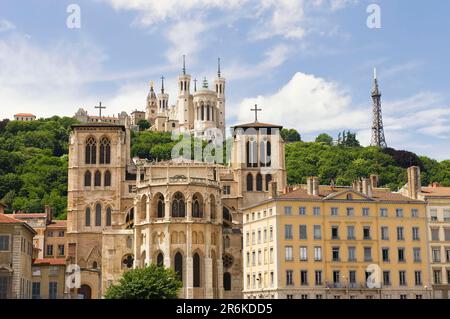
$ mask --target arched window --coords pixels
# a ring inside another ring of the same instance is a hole
[[[106,210],[106,226],[111,226],[112,220],[112,212],[110,207],[109,206]]]
[[[164,266],[164,257],[162,253],[159,253],[157,256],[157,260],[156,265],[159,266]]]
[[[225,272],[223,275],[223,286],[225,291],[230,291],[231,289],[231,274],[229,272]]]
[[[86,171],[84,175],[84,186],[88,187],[91,186],[92,175],[90,171]]]
[[[201,269],[200,256],[197,254],[199,253],[195,253],[193,257],[193,286],[196,287],[201,287]]]
[[[110,164],[110,160],[111,158],[110,154],[111,150],[111,143],[109,139],[105,137],[103,137],[100,142],[100,164]]]
[[[135,207],[131,208],[129,212],[127,213],[126,218],[125,225],[126,223],[126,229],[132,229],[134,225],[134,208]]]
[[[259,172],[256,177],[256,191],[262,191],[263,189],[263,183],[262,176]]]
[[[227,234],[227,236],[225,236],[224,241],[224,248],[229,248],[230,246],[230,238]]]
[[[98,169],[95,173],[94,178],[94,186],[101,186],[101,174],[99,170]]]
[[[85,211],[85,226],[89,226],[88,227],[91,225],[91,212],[90,207],[87,207]]]
[[[203,103],[201,106],[201,120],[203,121],[205,119],[204,115],[205,109]]]
[[[108,169],[105,173],[104,178],[104,186],[107,187],[111,186],[111,173]]]
[[[97,269],[98,265],[96,261],[94,261],[92,265],[92,267],[93,269]]]
[[[213,196],[211,193],[210,198],[210,216],[211,220],[215,220],[216,218],[216,206],[214,194]]]
[[[197,193],[193,195],[192,202],[192,217],[198,218],[202,218],[203,216],[203,200],[201,195]]]
[[[185,217],[185,203],[183,194],[179,192],[178,192],[173,196],[172,205],[172,212],[171,216],[174,217]]]
[[[253,191],[253,175],[250,173],[249,173],[246,178],[246,182],[247,186],[246,184],[247,188],[246,186],[247,191]]]
[[[165,209],[164,196],[161,194],[159,194],[157,198],[157,218],[164,218],[165,214]]]
[[[95,209],[95,226],[101,226],[101,222],[102,216],[101,218],[102,211],[101,204],[97,203]]]
[[[272,175],[270,174],[266,174],[265,177],[265,181],[266,187],[265,185],[267,192],[269,189],[269,184],[272,180]]]
[[[266,151],[267,156],[266,159],[266,166],[269,167],[271,166],[271,145],[270,141],[267,141],[266,146],[267,150]]]
[[[96,141],[93,137],[89,137],[86,141],[85,150],[85,164],[96,164]]]
[[[252,137],[246,144],[247,168],[248,167],[257,167],[258,165],[258,153],[257,155],[258,148],[257,143]]]
[[[174,269],[177,274],[180,281],[183,281],[183,258],[180,252],[178,252],[175,254],[174,261]]]
[[[207,119],[209,122],[210,118],[210,105],[207,105]]]

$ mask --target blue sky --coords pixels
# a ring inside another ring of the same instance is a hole
[[[166,76],[171,105],[176,103],[176,76],[181,72],[181,55],[186,54],[188,71],[193,77],[213,79],[216,71],[216,60],[220,55],[222,62],[222,74],[227,80],[227,121],[229,125],[252,120],[251,106],[257,103],[264,109],[258,119],[296,128],[307,141],[324,131],[336,137],[339,130],[354,130],[363,144],[370,144],[372,68],[376,67],[381,88],[387,145],[400,149],[406,149],[441,160],[450,158],[450,61],[450,45],[448,39],[450,32],[450,2],[439,0],[422,1],[400,0],[369,1],[363,0],[263,0],[187,0],[183,1],[121,0],[94,0],[87,1],[37,0],[23,1],[3,0],[0,4],[0,118],[9,117],[18,112],[33,112],[39,117],[55,115],[73,115],[80,106],[91,112],[100,99],[109,108],[105,111],[110,115],[144,108],[149,80],[155,81],[159,90],[160,75]],[[381,10],[381,29],[367,28],[367,6],[376,2]],[[68,5],[73,3],[80,7],[81,29],[69,29],[66,25]]]

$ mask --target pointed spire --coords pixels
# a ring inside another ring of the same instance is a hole
[[[164,78],[165,80],[164,76],[161,76],[161,93],[164,94]]]
[[[220,62],[220,57],[218,57],[218,77],[220,78],[221,77]]]
[[[150,88],[149,97],[152,98],[156,98],[156,96],[154,90],[154,85],[153,81],[151,81],[149,82]]]
[[[182,72],[184,76],[186,73],[186,68],[185,57],[187,56],[183,55],[182,58],[183,56],[183,65]]]
[[[204,77],[203,84],[203,88],[208,88],[208,82],[206,78],[207,77]]]

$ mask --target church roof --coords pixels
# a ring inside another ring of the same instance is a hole
[[[77,128],[86,128],[101,127],[120,128],[124,131],[125,131],[125,125],[121,124],[112,123],[106,122],[97,122],[93,123],[89,123],[75,124],[71,125],[71,127],[72,129]]]
[[[234,128],[277,128],[281,129],[283,127],[280,125],[273,124],[261,122],[253,122],[251,123],[241,124],[233,126],[231,127]]]

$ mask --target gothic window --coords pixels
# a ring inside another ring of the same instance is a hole
[[[200,255],[199,257],[198,253],[195,253],[193,257],[193,281],[194,287],[201,287],[201,271],[200,266],[201,268],[200,261]]]
[[[84,186],[88,187],[92,185],[91,184],[92,175],[90,171],[86,171],[84,175]]]
[[[262,176],[259,172],[256,177],[256,191],[262,191],[263,189],[263,183]]]
[[[226,221],[227,221],[231,223],[232,221],[232,217],[229,211],[229,209],[224,206],[223,207],[223,212],[222,210],[223,220]]]
[[[270,141],[267,141],[266,146],[267,150],[266,151],[267,156],[266,159],[266,166],[270,167],[271,165],[271,145]]]
[[[134,225],[134,208],[131,208],[129,212],[127,213],[125,222],[126,226],[126,229],[132,229]]]
[[[86,141],[85,150],[85,164],[96,164],[96,141],[93,137],[89,137]]]
[[[216,218],[216,206],[214,194],[213,196],[211,193],[210,198],[210,216],[211,220],[215,220]]]
[[[224,247],[225,249],[230,247],[230,238],[229,236],[225,236],[224,241]]]
[[[101,226],[101,222],[102,216],[101,218],[102,210],[101,204],[98,203],[95,208],[95,226]]]
[[[257,159],[257,150],[258,148],[257,143],[252,137],[246,144],[246,151],[247,163],[247,167],[256,167],[258,166]]]
[[[262,167],[266,167],[270,166],[271,160],[270,161],[271,149],[271,144],[269,141],[265,140],[260,143],[260,164]]]
[[[269,184],[272,180],[272,175],[270,174],[266,174],[265,177],[266,190],[268,191],[269,189]]]
[[[223,286],[225,291],[230,291],[231,289],[231,274],[229,272],[225,272],[223,276]]]
[[[107,187],[111,186],[111,173],[108,169],[105,173],[104,178],[104,186]]]
[[[87,207],[85,211],[85,226],[89,227],[91,224],[91,211],[89,207]]]
[[[234,259],[232,255],[228,253],[225,253],[222,258],[223,260],[223,267],[225,268],[229,268],[233,265],[234,261]]]
[[[127,268],[131,268],[133,267],[134,259],[132,255],[128,255],[124,257],[122,261],[123,266]]]
[[[92,265],[92,269],[97,269],[98,265],[96,261],[94,261]]]
[[[100,142],[100,164],[110,164],[111,156],[110,157],[111,149],[111,144],[109,139],[105,137],[103,137]]]
[[[183,258],[180,252],[178,252],[175,254],[174,261],[174,269],[180,281],[183,281]]]
[[[201,194],[195,193],[192,200],[192,216],[196,218],[202,218],[203,216],[203,202]]]
[[[162,253],[159,253],[157,256],[157,261],[156,265],[159,266],[164,266],[164,257]]]
[[[204,115],[205,109],[203,103],[201,106],[201,120],[203,121],[205,119]]]
[[[106,210],[106,226],[111,226],[112,220],[112,212],[110,207],[109,206]]]
[[[185,203],[183,194],[179,192],[178,192],[173,196],[172,205],[172,212],[171,216],[174,217],[185,217]]]
[[[246,181],[246,185],[247,183],[246,187],[247,191],[253,191],[253,176],[250,172],[247,176]]]
[[[101,186],[101,175],[100,171],[97,170],[95,173],[94,178],[94,186]]]
[[[157,198],[157,218],[163,218],[165,214],[165,207],[164,198],[162,194],[159,194]]]

